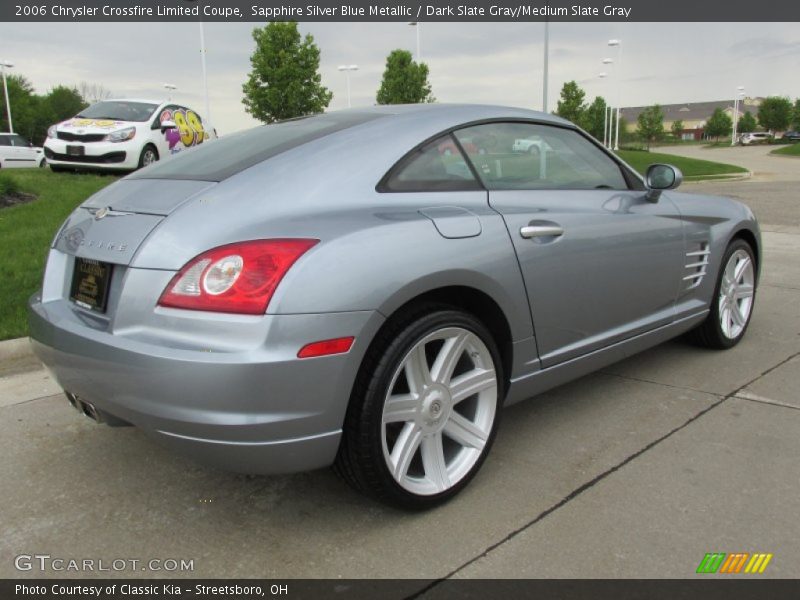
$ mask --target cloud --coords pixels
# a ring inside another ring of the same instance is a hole
[[[800,80],[793,76],[800,46],[796,41],[796,24],[788,23],[550,23],[551,48],[548,108],[552,110],[564,81],[579,80],[590,101],[597,94],[624,105],[648,105],[721,99],[734,94],[736,87],[743,84],[750,95],[800,95]],[[200,64],[198,22],[133,24],[117,23],[0,23],[3,56],[16,64],[14,71],[25,75],[41,93],[60,83],[73,85],[83,81],[101,83],[120,97],[165,98],[164,82],[179,86],[174,98],[203,111],[204,101]],[[421,23],[422,56],[430,67],[434,94],[440,101],[495,103],[541,109],[542,103],[543,53],[543,23]],[[359,64],[359,70],[350,76],[353,105],[373,105],[388,52],[399,47],[415,52],[416,32],[404,22],[388,23],[300,23],[301,32],[312,34],[321,50],[322,82],[335,93],[330,109],[346,107],[345,75],[337,70],[339,64]],[[205,25],[211,116],[216,128],[225,133],[251,126],[256,122],[243,111],[241,86],[250,67],[253,23],[210,23]],[[621,63],[609,67],[600,63],[604,57],[621,58],[605,44],[611,37],[623,40]],[[610,76],[602,81],[596,75],[607,70]],[[719,41],[740,40],[729,45]]]

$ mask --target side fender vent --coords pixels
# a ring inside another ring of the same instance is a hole
[[[687,274],[683,277],[683,281],[686,282],[686,291],[697,288],[702,282],[707,272],[709,261],[710,250],[708,242],[702,242],[686,254],[687,260],[685,267]]]

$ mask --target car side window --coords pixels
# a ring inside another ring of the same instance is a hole
[[[15,135],[11,137],[11,145],[18,147],[29,147],[30,145],[27,139],[19,135]]]
[[[606,189],[625,190],[629,188],[620,166],[602,150],[576,131],[566,128],[532,123],[514,122],[498,122],[474,126],[456,131],[455,135],[484,184],[489,190],[536,189]]]
[[[458,191],[483,190],[470,168],[464,156],[453,138],[449,134],[440,137],[428,143],[409,154],[393,167],[378,187],[379,191],[393,192]]]
[[[11,146],[10,137],[8,136],[0,136],[0,146]]]

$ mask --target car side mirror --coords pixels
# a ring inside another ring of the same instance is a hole
[[[162,122],[161,121],[160,128],[162,132],[163,133],[170,129],[174,129],[177,127],[174,121],[166,120]]]
[[[668,190],[675,189],[682,183],[683,177],[681,171],[672,165],[664,164],[653,164],[648,167],[645,178],[645,183],[647,190],[645,198],[651,202],[657,202],[663,190]]]

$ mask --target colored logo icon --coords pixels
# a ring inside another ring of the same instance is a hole
[[[712,574],[716,573],[727,574],[760,574],[765,572],[767,566],[773,557],[773,553],[706,553],[696,571],[699,574]]]

